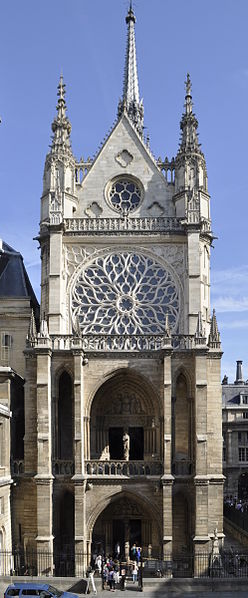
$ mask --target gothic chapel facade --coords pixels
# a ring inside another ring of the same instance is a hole
[[[123,95],[119,103],[117,120],[95,159],[77,162],[72,152],[70,138],[71,125],[66,115],[65,86],[61,76],[58,88],[57,114],[52,124],[53,141],[45,163],[39,239],[41,250],[41,325],[38,333],[32,316],[26,350],[24,472],[13,492],[13,541],[17,541],[21,529],[21,544],[51,554],[48,569],[54,570],[54,554],[70,549],[74,550],[76,573],[81,574],[90,560],[91,551],[101,550],[110,555],[118,541],[126,557],[133,542],[141,544],[144,554],[163,555],[165,559],[183,552],[195,554],[210,550],[215,528],[222,539],[222,438],[221,429],[220,340],[215,314],[210,315],[210,249],[212,238],[206,164],[198,140],[198,123],[192,108],[191,83],[187,75],[184,113],[181,120],[181,138],[177,156],[171,160],[154,159],[143,133],[143,105],[139,97],[135,41],[135,17],[131,5],[126,18],[127,38]]]

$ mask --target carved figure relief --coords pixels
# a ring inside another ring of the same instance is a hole
[[[105,412],[107,414],[129,415],[134,414],[143,414],[144,410],[142,409],[140,400],[133,394],[131,395],[127,395],[124,393],[119,393]]]

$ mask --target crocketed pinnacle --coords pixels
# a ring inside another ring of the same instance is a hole
[[[33,340],[36,338],[37,334],[35,319],[33,310],[32,308],[31,314],[28,333],[28,338],[29,340]]]
[[[193,111],[193,105],[191,91],[191,82],[189,72],[185,83],[186,90],[185,101],[185,111],[183,115],[180,123],[181,133],[181,138],[179,150],[179,154],[192,152],[195,153],[201,153],[197,130],[198,126],[198,122]]]
[[[56,109],[57,109],[57,115],[54,120],[51,126],[53,132],[52,147],[52,153],[72,154],[70,137],[71,127],[70,121],[66,115],[65,89],[65,85],[63,81],[63,77],[61,73],[58,88],[58,101]]]
[[[131,1],[128,13],[126,17],[126,22],[128,27],[127,34],[127,46],[124,73],[123,96],[118,105],[118,119],[125,110],[141,136],[143,133],[144,109],[142,100],[139,99],[139,92],[138,77],[136,57],[135,26],[136,19],[133,10]]]
[[[210,326],[209,343],[210,346],[219,346],[220,344],[220,333],[219,333],[217,321],[216,316],[215,309],[213,309],[213,314],[211,320]]]

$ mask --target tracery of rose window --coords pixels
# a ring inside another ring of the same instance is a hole
[[[83,334],[107,334],[128,335],[163,334],[165,330],[165,317],[167,313],[171,331],[176,331],[178,322],[179,310],[179,295],[177,287],[170,272],[152,258],[143,254],[126,251],[112,253],[105,256],[99,256],[81,271],[72,290],[72,309],[73,319],[77,318]]]

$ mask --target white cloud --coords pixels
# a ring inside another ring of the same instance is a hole
[[[212,299],[212,303],[218,312],[241,312],[248,311],[248,265],[241,265],[241,266],[224,270],[213,271],[211,276],[212,282],[211,291]]]
[[[248,328],[248,319],[244,320],[240,319],[241,320],[237,320],[219,321],[218,324],[220,329],[243,329]]]

